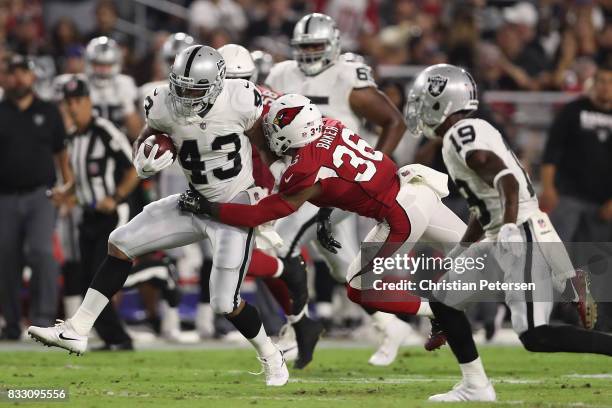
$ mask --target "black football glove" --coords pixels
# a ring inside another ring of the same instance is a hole
[[[198,193],[191,190],[187,190],[186,192],[181,194],[179,197],[178,203],[180,210],[196,214],[200,214],[211,215],[212,207],[212,203],[204,197]]]
[[[341,244],[335,240],[333,236],[330,218],[333,208],[321,208],[317,214],[317,238],[322,247],[332,253],[337,254],[337,248],[341,248]]]

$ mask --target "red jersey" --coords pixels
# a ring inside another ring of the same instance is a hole
[[[310,202],[320,207],[336,207],[378,220],[384,219],[390,208],[394,206],[400,186],[395,163],[386,155],[371,148],[368,143],[335,119],[324,118],[322,136],[315,141],[299,149],[294,157],[292,164],[288,167],[282,177],[279,188],[279,193],[290,195],[319,182],[322,187],[322,194]]]
[[[252,146],[253,177],[257,186],[264,187],[271,191],[273,188],[275,180],[268,167],[263,163],[259,154],[255,146]],[[262,116],[268,112],[272,103],[282,95],[273,91],[266,87],[261,85],[256,86],[261,93],[263,106]]]

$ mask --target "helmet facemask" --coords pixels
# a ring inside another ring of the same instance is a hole
[[[309,41],[297,40],[292,40],[293,54],[293,58],[297,61],[299,68],[303,71],[305,75],[311,76],[316,75],[324,70],[334,62],[338,58],[340,51],[338,45],[333,42],[326,40],[313,40]]]
[[[169,76],[169,86],[172,104],[175,114],[180,117],[187,118],[197,115],[204,111],[215,102],[223,87],[223,79],[218,80],[211,84],[207,82],[195,84],[193,78],[177,75],[171,72]]]

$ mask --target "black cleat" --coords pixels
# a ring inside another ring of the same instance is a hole
[[[315,347],[324,331],[324,328],[322,323],[313,320],[306,316],[305,315],[302,319],[293,325],[296,335],[296,339],[298,346],[298,357],[294,363],[294,369],[304,369],[312,360]]]
[[[133,341],[125,341],[125,342],[114,344],[109,344],[107,343],[102,346],[96,347],[91,349],[91,351],[133,351],[134,349],[132,342]]]

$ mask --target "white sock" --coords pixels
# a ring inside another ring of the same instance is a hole
[[[90,287],[87,291],[82,303],[72,318],[68,319],[75,331],[80,335],[84,336],[88,335],[95,321],[105,307],[109,303],[109,299],[98,291]]]
[[[278,258],[276,258],[277,264],[277,270],[273,276],[273,278],[277,278],[281,276],[284,271],[284,265],[282,261]]]
[[[460,364],[460,367],[462,374],[464,382],[466,385],[475,387],[480,388],[485,387],[489,382],[480,358],[479,356],[478,358],[471,362],[470,363]]]
[[[424,299],[422,299],[418,310],[416,314],[417,315],[419,316],[434,317],[434,316],[428,301]]]
[[[292,324],[296,323],[302,319],[302,317],[303,317],[308,315],[307,310],[308,312],[308,305],[305,305],[301,312],[296,315],[288,315],[286,316],[289,323]]]
[[[265,358],[269,357],[278,351],[278,350],[274,345],[271,340],[267,335],[263,326],[263,324],[260,328],[259,333],[253,338],[248,340],[256,350],[260,358]]]
[[[76,313],[83,300],[81,295],[71,295],[69,296],[64,296],[63,300],[65,316],[67,317],[72,316]]]

